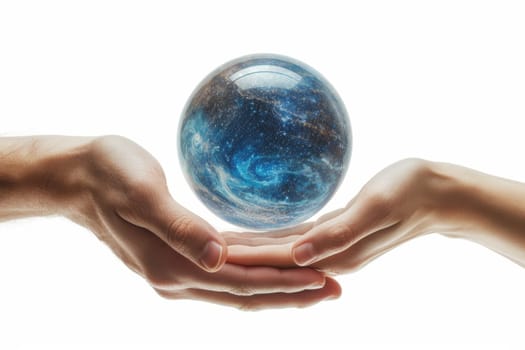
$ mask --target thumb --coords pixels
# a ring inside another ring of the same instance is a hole
[[[165,242],[177,252],[208,272],[214,272],[220,270],[226,261],[227,255],[227,244],[220,234],[210,225],[204,220],[195,214],[186,209],[173,200],[169,195],[162,202],[155,206],[156,208],[150,211],[138,224],[151,231]]]
[[[347,209],[335,212],[331,214],[318,225],[315,226],[295,243],[292,247],[292,256],[296,264],[302,266],[309,265],[342,252],[346,250],[354,244],[373,233],[393,225],[397,222],[388,215],[389,211],[387,206],[380,202],[365,200],[362,202],[356,201],[350,205]]]
[[[227,246],[224,240],[217,231],[201,218],[185,209],[180,207],[170,213],[166,213],[166,223],[162,226],[167,228],[162,231],[156,231],[157,235],[161,238],[176,251],[204,269],[209,272],[213,272],[217,271],[224,265],[227,255]]]

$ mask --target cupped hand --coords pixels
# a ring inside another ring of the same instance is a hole
[[[92,231],[113,250],[126,265],[145,278],[160,295],[174,299],[185,298],[203,300],[248,309],[289,306],[305,306],[340,295],[339,284],[312,268],[290,268],[255,266],[241,266],[227,261],[228,248],[222,236],[202,219],[179,205],[169,194],[164,173],[158,162],[140,146],[122,137],[109,136],[93,140],[87,156],[71,182],[70,187],[75,189],[73,198],[67,197],[65,215]]]
[[[439,197],[441,182],[427,161],[416,159],[408,159],[396,163],[384,169],[371,179],[346,207],[324,215],[314,223],[301,225],[291,229],[268,233],[224,234],[229,246],[229,262],[248,265],[300,266],[310,265],[321,271],[334,274],[350,272],[358,269],[377,257],[408,240],[420,235],[431,232],[435,228],[433,224],[440,205]]]

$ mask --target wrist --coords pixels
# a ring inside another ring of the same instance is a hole
[[[2,164],[0,172],[0,181],[2,185],[2,190],[5,194],[4,198],[0,200],[0,216],[7,217],[19,217],[41,215],[52,215],[57,214],[66,215],[78,194],[82,191],[84,178],[84,170],[92,138],[82,137],[48,136],[3,138],[0,151],[4,153],[0,160]]]
[[[432,177],[433,199],[434,204],[430,230],[433,232],[438,232],[444,235],[452,237],[460,237],[464,238],[476,231],[476,224],[480,221],[476,216],[480,214],[475,207],[484,199],[479,198],[479,179],[476,179],[478,173],[470,169],[451,164],[433,162],[431,166]]]
[[[94,138],[88,137],[67,137],[62,136],[58,137],[43,138],[39,140],[39,151],[40,155],[29,173],[27,182],[32,185],[35,190],[42,193],[43,204],[55,214],[70,216],[72,212],[76,212],[78,207],[89,187],[89,164],[91,164],[90,155],[91,144]]]

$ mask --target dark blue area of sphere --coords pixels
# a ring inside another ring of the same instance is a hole
[[[204,204],[220,217],[239,226],[256,229],[275,229],[293,225],[308,219],[326,204],[341,182],[347,169],[351,151],[351,137],[349,120],[343,104],[335,91],[321,75],[308,66],[289,58],[272,55],[259,55],[245,57],[226,64],[211,74],[201,83],[188,102],[183,113],[179,130],[179,154],[185,177]]]

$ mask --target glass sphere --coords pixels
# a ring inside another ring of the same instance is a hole
[[[206,77],[192,94],[185,107],[180,121],[178,138],[179,156],[184,175],[195,193],[210,210],[226,221],[250,229],[277,229],[298,224],[312,216],[326,204],[341,183],[347,170],[351,152],[351,131],[349,119],[343,103],[333,87],[316,71],[302,62],[280,55],[260,54],[242,57],[224,64]]]

